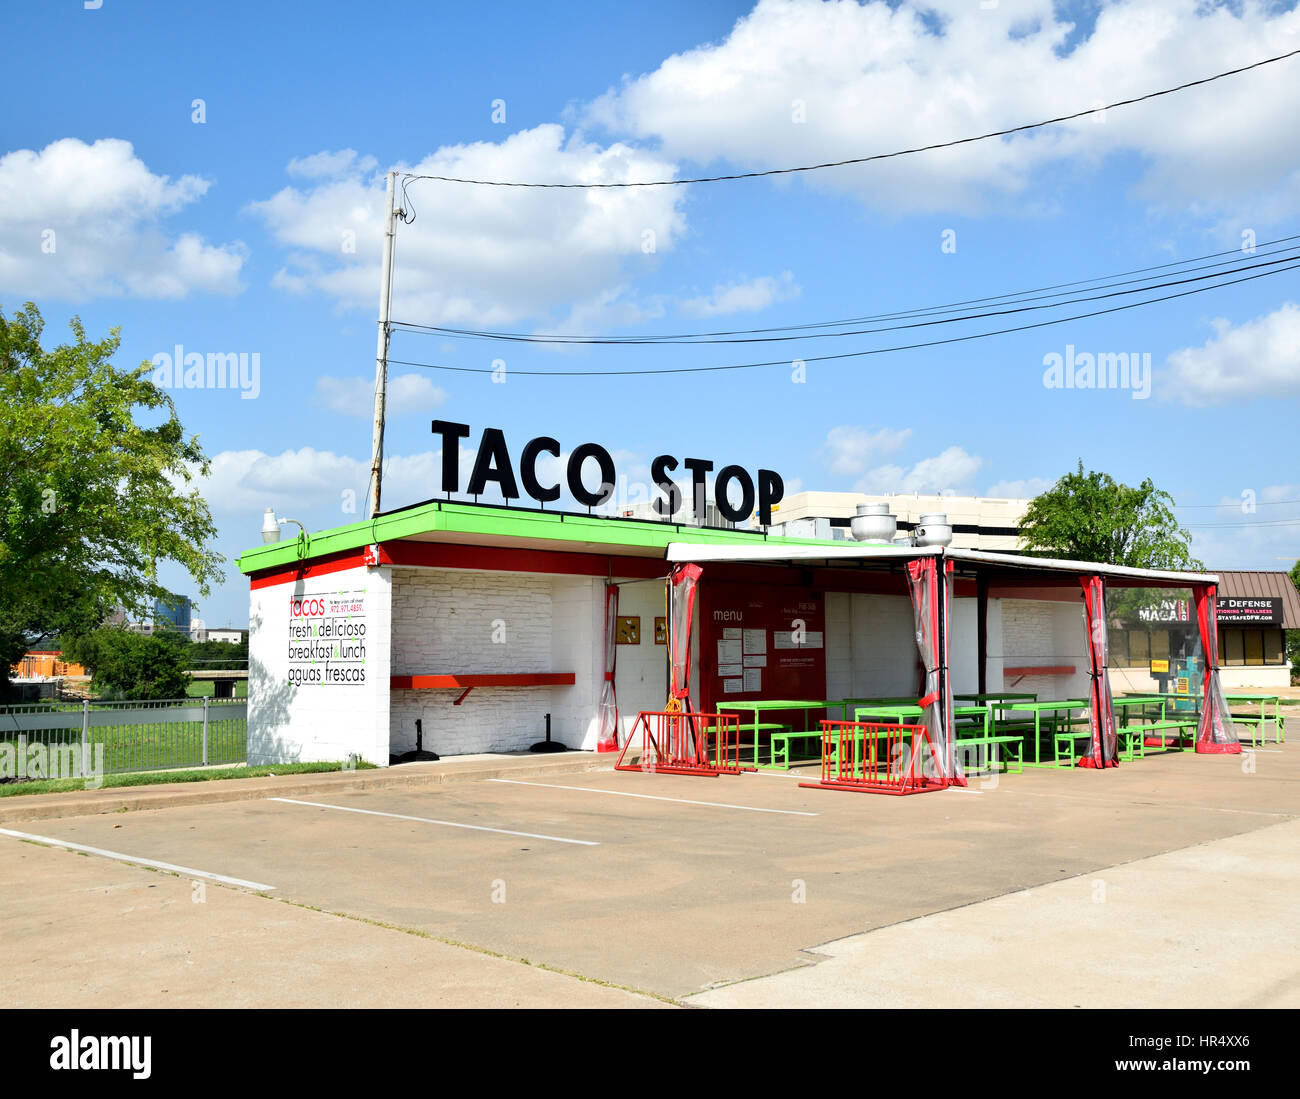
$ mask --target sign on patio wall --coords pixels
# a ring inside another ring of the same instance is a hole
[[[701,585],[700,638],[702,702],[706,710],[719,703],[757,699],[821,699],[826,691],[824,594],[790,586],[709,582],[707,576]]]

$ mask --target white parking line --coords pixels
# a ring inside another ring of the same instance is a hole
[[[275,890],[273,885],[255,882],[169,863],[79,844],[53,838],[4,829],[0,829],[0,834],[40,844],[103,857],[122,862],[174,872],[186,877],[195,877],[247,888],[260,892]]]
[[[684,804],[731,809],[773,814],[813,817],[820,815],[814,812],[784,810],[696,800],[609,790],[601,788],[593,788],[495,778],[486,781],[509,784],[596,793],[616,796],[673,802]]]
[[[278,797],[274,797],[267,800],[291,804],[331,809],[360,814],[427,823],[462,829],[481,831],[578,845],[591,846],[599,845],[598,841],[592,841],[503,829],[451,821],[344,806]]]

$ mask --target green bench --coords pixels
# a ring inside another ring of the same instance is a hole
[[[1145,758],[1145,725],[1122,725],[1117,728],[1117,735],[1120,741],[1119,757],[1122,761],[1130,762],[1137,758]]]
[[[1002,760],[1003,768],[1007,773],[1022,773],[1024,768],[1023,759],[1024,738],[1020,735],[989,735],[963,736],[959,732],[954,745],[956,749],[985,747],[987,765],[991,766],[998,757],[995,753],[995,746],[1008,745],[1007,757]],[[964,768],[968,766],[968,760],[963,757],[962,762]],[[1009,749],[1012,745],[1016,746],[1013,754]]]
[[[1055,746],[1056,762],[1059,767],[1072,767],[1076,765],[1077,759],[1075,748],[1075,742],[1079,740],[1092,740],[1092,729],[1078,730],[1071,728],[1064,730],[1058,730],[1053,735]],[[1066,744],[1067,752],[1066,758],[1062,759],[1062,743]]]
[[[1134,739],[1139,739],[1139,756],[1145,756],[1145,747],[1183,750],[1184,730],[1195,730],[1197,725],[1196,720],[1166,720],[1143,724],[1132,724],[1121,726],[1117,732],[1128,741],[1128,760],[1133,759]],[[1165,730],[1176,730],[1173,744],[1167,743],[1168,739],[1165,735]],[[1148,744],[1146,738],[1153,733],[1158,734],[1158,744]]]
[[[742,735],[748,732],[755,734],[755,739],[751,761],[751,766],[763,768],[774,768],[781,765],[775,764],[776,738],[782,734],[790,734],[790,726],[779,723],[762,722],[756,723],[743,721],[738,726],[738,733]],[[759,762],[759,746],[756,740],[764,733],[772,733],[772,742],[770,746],[770,756],[772,762],[765,764]],[[709,740],[711,754],[717,756],[717,726],[708,725],[704,731]],[[820,731],[803,734],[794,734],[821,737]],[[788,745],[783,749],[788,757]],[[783,769],[790,767],[787,761]],[[736,750],[739,755],[739,742]],[[727,728],[737,728],[732,725]]]
[[[1272,723],[1274,719],[1257,714],[1229,714],[1229,720],[1235,725],[1244,725],[1253,727],[1254,734],[1249,741],[1253,744],[1268,743],[1267,738],[1262,736],[1261,727],[1266,723]],[[1284,719],[1280,714],[1276,720],[1277,739],[1276,743],[1284,743]]]
[[[791,766],[790,753],[790,741],[812,740],[822,741],[822,730],[795,731],[783,726],[778,726],[782,731],[772,733],[770,740],[770,767],[787,769]],[[816,756],[804,758],[800,762],[809,762],[819,760],[820,753]]]

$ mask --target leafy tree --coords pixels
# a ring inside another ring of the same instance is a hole
[[[121,369],[111,362],[121,343],[118,328],[102,341],[89,340],[79,319],[70,322],[73,340],[47,351],[41,344],[43,321],[34,303],[8,318],[0,311],[0,549],[0,694],[7,689],[9,666],[40,638],[59,632],[65,639],[95,630],[115,605],[138,617],[151,609],[154,598],[177,598],[156,581],[156,565],[163,560],[181,564],[203,596],[221,573],[223,558],[209,547],[216,530],[208,506],[192,483],[209,468],[196,436],[186,436],[169,395],[151,380],[152,363]]]
[[[1107,474],[1091,471],[1085,473],[1080,460],[1077,471],[1061,477],[1052,488],[1032,500],[1021,522],[1021,537],[1027,553],[1149,569],[1196,571],[1205,567],[1190,552],[1190,534],[1180,526],[1174,514],[1172,496],[1154,486],[1149,477],[1134,488],[1117,482]]]
[[[217,669],[239,669],[247,667],[248,653],[248,638],[242,638],[239,642],[208,641],[192,643],[189,650],[191,666],[198,668]]]
[[[65,651],[65,656],[85,665],[93,676],[101,696],[148,700],[182,698],[186,696],[189,680],[184,671],[187,653],[184,639],[173,633],[163,632],[148,637],[122,628],[103,628],[86,633],[76,638]]]
[[[1294,685],[1300,677],[1300,629],[1286,630],[1285,638],[1287,659],[1292,666],[1292,681]],[[1300,559],[1298,559],[1290,571],[1290,578],[1293,585],[1300,592]]]

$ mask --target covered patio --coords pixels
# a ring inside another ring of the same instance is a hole
[[[969,771],[1034,767],[1112,768],[1155,749],[1226,753],[1241,751],[1218,680],[1215,576],[948,548],[867,544],[781,546],[696,544],[669,543],[671,703],[685,714],[706,715],[678,741],[676,751],[731,769],[780,769],[817,760],[823,786],[901,793],[965,784]],[[1171,710],[1168,695],[1113,698],[1108,669],[1109,601],[1157,597],[1172,589],[1190,590],[1204,658],[1193,711]]]

